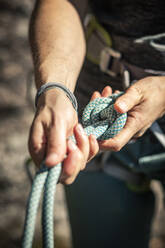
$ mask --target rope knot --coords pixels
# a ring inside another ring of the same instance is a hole
[[[54,247],[54,239],[53,241],[54,233],[53,219],[54,195],[56,185],[59,179],[62,167],[60,163],[49,170],[45,165],[43,160],[43,165],[39,171],[36,175],[34,179],[31,191],[29,197],[24,228],[24,232],[22,242],[22,248],[31,248],[32,246],[35,227],[35,222],[39,205],[40,198],[42,194],[42,190],[44,189],[43,208],[42,220],[43,234],[43,247],[47,247],[52,248]],[[98,98],[88,104],[84,111],[83,118],[83,122],[85,129],[87,135],[93,134],[101,140],[109,139],[118,133],[122,128],[125,124],[127,116],[126,114],[121,114],[116,112],[113,105],[117,97],[121,95],[122,93],[118,94],[114,94],[107,98]],[[74,136],[70,137],[76,142]]]
[[[117,112],[114,108],[114,103],[117,98],[124,93],[120,93],[118,94],[113,94],[107,98],[103,97],[101,98],[97,98],[89,103],[84,110],[82,118],[82,122],[84,127],[87,134],[88,135],[93,134],[100,140],[105,140],[114,137],[124,126],[126,122],[127,116],[126,112],[122,114]]]

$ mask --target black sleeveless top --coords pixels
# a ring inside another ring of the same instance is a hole
[[[90,0],[91,7],[96,16],[99,21],[110,33],[112,37],[113,41],[113,46],[123,54],[126,60],[142,67],[147,68],[158,70],[165,70],[165,51],[161,52],[150,46],[149,42],[145,42],[142,44],[135,44],[134,40],[141,37],[165,33],[165,0]],[[164,36],[156,40],[156,42],[165,45],[165,38]]]

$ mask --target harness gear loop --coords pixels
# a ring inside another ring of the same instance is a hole
[[[87,14],[84,21],[85,31],[86,40],[87,44],[88,45],[92,39],[93,34],[95,34],[98,38],[102,44],[102,46],[112,47],[112,42],[111,38],[109,34],[99,23],[95,17],[91,14]],[[100,54],[98,58],[97,58],[90,53],[90,47],[87,46],[87,53],[86,55],[88,60],[97,65],[101,64],[100,63]]]

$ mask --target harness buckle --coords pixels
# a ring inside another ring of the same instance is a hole
[[[119,74],[121,74],[121,65],[120,61],[121,57],[121,53],[111,48],[106,46],[101,50],[100,57],[100,61],[99,66],[101,71],[108,74],[109,75],[115,77]]]
[[[124,89],[129,87],[130,83],[130,73],[128,69],[122,62],[122,54],[118,51],[112,48],[112,40],[110,35],[109,34],[101,25],[92,14],[87,14],[84,21],[85,32],[86,36],[87,46],[87,59],[94,64],[98,65],[101,71],[110,76],[114,78],[118,78],[122,79]]]
[[[118,77],[118,76],[122,77],[123,85],[124,89],[128,88],[130,84],[130,74],[128,70],[121,61],[122,55],[119,51],[114,50],[113,48],[107,46],[103,48],[100,54],[100,61],[99,66],[101,71],[113,77]]]

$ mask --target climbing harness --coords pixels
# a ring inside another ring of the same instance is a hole
[[[124,89],[128,88],[134,81],[149,76],[157,75],[165,76],[165,71],[160,70],[156,70],[148,68],[143,68],[138,66],[134,64],[129,63],[125,58],[124,54],[114,48],[114,44],[116,39],[118,44],[122,43],[126,44],[129,40],[121,36],[118,37],[117,35],[108,31],[105,26],[100,23],[93,14],[87,14],[84,20],[84,24],[87,46],[87,54],[86,56],[88,60],[99,67],[100,71],[112,77],[117,78],[121,78]],[[165,33],[149,36],[140,37],[142,38],[133,39],[129,45],[126,45],[131,47],[131,44],[141,46],[147,44],[153,49],[160,52],[164,53],[165,49],[164,41],[165,37]]]
[[[43,248],[54,248],[54,231],[53,224],[54,202],[54,195],[61,171],[61,163],[57,165],[52,168],[47,168],[43,160],[41,165],[41,169],[37,172],[33,182],[32,188],[29,197],[27,207],[22,244],[22,248],[31,248],[32,246],[35,227],[35,223],[40,199],[43,189],[44,191],[43,195],[42,214],[42,220],[43,242]],[[126,122],[127,117],[126,113],[122,114],[117,112],[114,108],[114,103],[117,97],[119,97],[122,93],[118,94],[114,94],[106,98],[98,98],[88,104],[85,109],[83,114],[82,121],[84,129],[87,135],[94,134],[97,139],[101,140],[105,140],[114,137],[124,126]],[[71,139],[75,142],[75,139],[72,135]]]
[[[104,26],[99,23],[96,18],[93,14],[87,14],[84,20],[84,24],[87,44],[87,59],[94,64],[98,66],[101,71],[113,77],[121,76],[123,85],[124,88],[128,88],[131,84],[144,77],[154,75],[165,76],[165,71],[161,71],[157,70],[140,68],[141,67],[131,64],[124,60],[124,57],[122,53],[112,47],[112,39],[111,35],[104,27]],[[145,42],[153,42],[158,45],[156,42],[160,41],[165,38],[165,33],[155,35],[142,37],[134,40],[134,43],[141,44]],[[164,147],[165,147],[165,136],[161,130],[157,122],[154,122],[150,129]],[[161,44],[161,46],[165,49],[165,45]]]
[[[148,42],[150,46],[154,48],[156,50],[161,52],[165,52],[165,47],[164,43],[165,33],[161,33],[159,34],[146,36],[139,38],[135,40],[135,43],[139,43],[140,44],[146,42]]]

